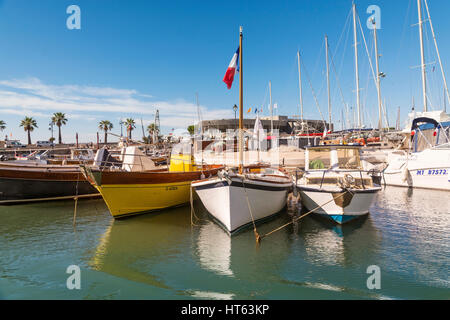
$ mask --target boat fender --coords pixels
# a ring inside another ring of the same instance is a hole
[[[407,182],[409,175],[410,174],[408,169],[407,166],[404,166],[402,170],[402,180],[403,182]]]

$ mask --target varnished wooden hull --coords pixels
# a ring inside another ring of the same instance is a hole
[[[113,172],[93,170],[84,167],[84,171],[88,179],[97,189],[101,194],[110,211],[111,215],[115,218],[120,218],[149,212],[182,205],[189,203],[191,194],[190,185],[192,181],[202,178],[202,174],[206,177],[215,175],[220,168],[215,168],[203,171],[183,172],[163,172],[159,171],[147,172]]]
[[[2,166],[0,169],[0,204],[15,204],[27,202],[58,200],[73,198],[74,196],[87,197],[99,196],[98,191],[87,181],[79,170],[72,167],[70,168],[41,168],[37,167],[33,168],[23,166],[7,167]]]

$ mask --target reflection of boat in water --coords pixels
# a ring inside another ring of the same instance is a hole
[[[287,258],[290,253],[291,242],[290,239],[291,232],[286,230],[274,234],[259,246],[255,245],[255,238],[252,230],[244,231],[231,238],[228,233],[217,224],[212,221],[205,220],[198,228],[197,236],[194,240],[198,256],[198,263],[203,269],[211,272],[217,275],[231,277],[235,278],[248,277],[252,279],[273,276],[273,269],[277,269],[282,262]],[[289,218],[286,214],[276,219],[268,222],[257,229],[260,231],[269,231],[274,229],[285,223]],[[273,264],[274,260],[278,264]]]
[[[157,276],[156,265],[161,264],[170,264],[171,257],[185,246],[189,246],[190,229],[186,217],[186,208],[175,208],[160,214],[138,216],[134,219],[112,220],[110,225],[101,238],[93,256],[89,260],[88,264],[94,269],[118,277],[160,288],[169,288],[165,281]]]
[[[321,265],[329,265],[333,266],[337,265],[344,266],[352,264],[355,265],[369,266],[372,261],[374,265],[378,257],[369,255],[374,253],[374,250],[367,250],[367,248],[374,248],[378,246],[381,236],[375,227],[370,216],[366,216],[356,220],[355,219],[354,223],[341,225],[337,225],[327,219],[318,216],[308,220],[302,226],[303,236],[305,243],[305,253],[309,260],[316,261]],[[315,230],[315,232],[309,232],[309,230]]]

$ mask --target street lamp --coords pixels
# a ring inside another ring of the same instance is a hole
[[[125,123],[122,121],[122,118],[119,122],[121,129],[121,138],[123,135],[123,127],[121,126]]]
[[[235,114],[235,124],[236,122],[236,118],[237,118],[236,114],[238,109],[238,107],[236,104],[233,106],[233,110]]]

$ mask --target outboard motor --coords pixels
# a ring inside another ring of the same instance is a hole
[[[102,170],[109,167],[116,166],[121,166],[121,162],[118,160],[112,157],[112,156],[106,148],[102,148],[97,151],[97,152],[95,156],[93,165],[99,167],[100,170]]]

